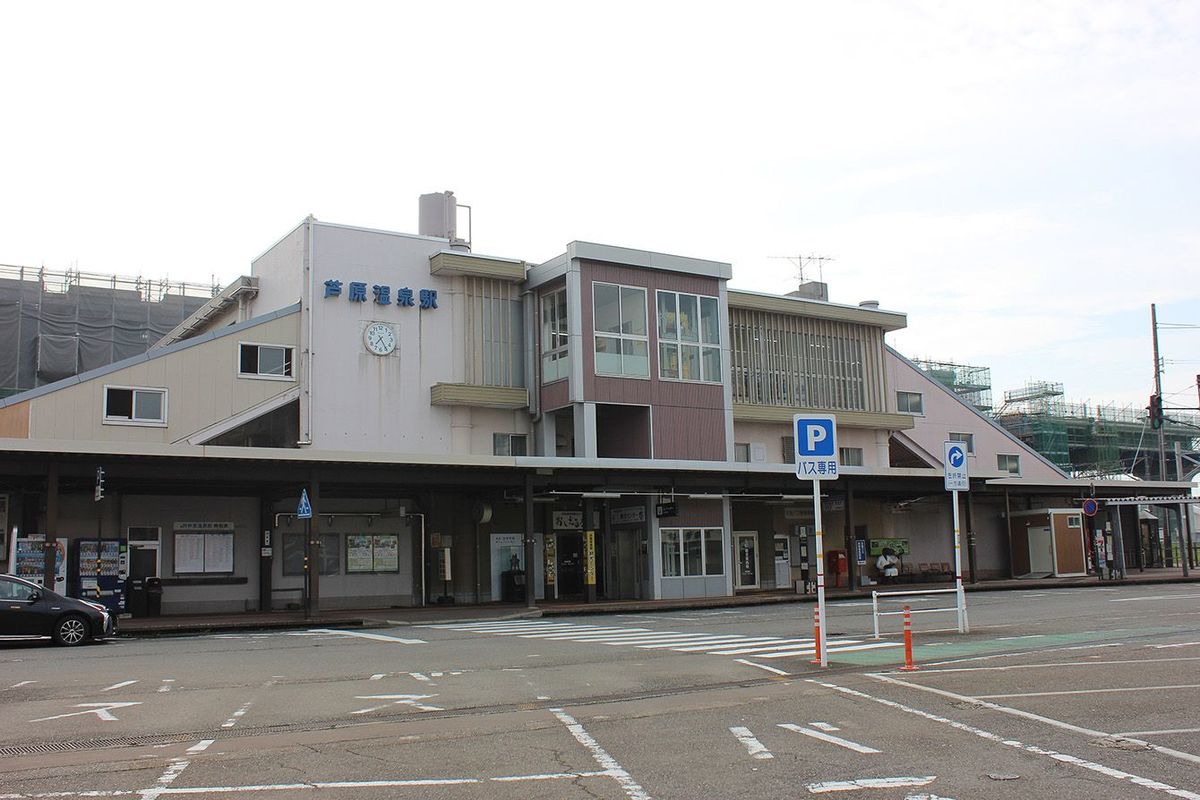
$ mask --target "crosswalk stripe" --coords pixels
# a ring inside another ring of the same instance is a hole
[[[851,652],[899,646],[897,643],[880,642],[874,643],[858,643],[846,645],[839,642],[828,642],[827,651],[831,654],[845,652]],[[803,649],[758,655],[756,658],[769,659],[801,655],[809,655],[814,653],[815,649],[811,646]]]
[[[430,624],[422,627],[550,641],[566,641],[635,647],[641,649],[663,649],[683,653],[701,653],[720,656],[738,656],[747,655],[763,659],[774,659],[813,655],[815,642],[810,638],[753,637],[737,634],[717,634],[698,632],[661,631],[640,627],[591,625],[543,620],[508,620],[486,622]],[[855,639],[830,639],[827,644],[829,653],[848,652],[900,646],[893,642],[865,642]]]

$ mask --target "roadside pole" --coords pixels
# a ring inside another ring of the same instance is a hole
[[[828,666],[827,649],[826,645],[827,635],[827,619],[825,597],[823,530],[821,511],[821,490],[820,481],[814,479],[812,483],[815,537],[817,580],[817,592],[818,612],[820,623],[817,633],[816,649],[818,650],[820,663],[822,667]]]
[[[959,633],[969,633],[969,628],[962,575],[961,542],[961,526],[959,502],[959,490],[969,490],[969,482],[967,458],[967,446],[964,442],[945,441],[944,448],[945,489],[951,493],[952,501],[954,562],[957,617]]]
[[[829,666],[826,643],[829,624],[825,601],[824,548],[821,508],[821,481],[826,480],[837,480],[839,476],[836,419],[833,415],[798,415],[793,416],[793,428],[797,478],[811,481],[815,532],[817,596],[820,627],[816,634],[816,644],[821,667]],[[856,555],[848,552],[848,559]]]
[[[306,619],[312,617],[319,602],[317,598],[318,592],[315,575],[319,569],[318,556],[312,544],[312,532],[311,528],[312,514],[312,508],[306,488],[302,488],[300,499],[297,507],[296,518],[304,520],[305,530],[304,535],[305,547],[304,551],[305,555],[304,565],[305,569],[303,605]]]

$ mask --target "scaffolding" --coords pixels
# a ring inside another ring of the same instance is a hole
[[[1023,388],[1004,392],[1005,403],[994,414],[995,420],[1007,430],[1061,468],[1076,477],[1112,477],[1134,475],[1144,478],[1157,478],[1159,474],[1156,433],[1149,427],[1146,409],[1130,405],[1077,403],[1063,400],[1063,384],[1043,381],[1029,381]],[[1163,429],[1168,461],[1172,461],[1176,442],[1189,458],[1194,457],[1200,444],[1200,416],[1194,412],[1177,410],[1169,413]],[[1171,475],[1175,469],[1168,463],[1167,475]]]
[[[927,375],[948,388],[965,401],[981,411],[988,411],[992,410],[991,381],[991,368],[966,365],[929,359],[914,359],[914,363]]]
[[[9,344],[0,350],[0,397],[5,397],[140,354],[219,292],[220,286],[131,277],[86,273],[76,270],[59,271],[12,265],[0,265],[0,340]]]

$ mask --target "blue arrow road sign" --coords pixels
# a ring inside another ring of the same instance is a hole
[[[310,519],[313,515],[312,508],[307,493],[306,489],[302,489],[301,497],[297,509],[297,519]]]
[[[964,491],[969,490],[969,483],[966,446],[964,442],[946,441],[944,448],[945,490],[950,491]]]

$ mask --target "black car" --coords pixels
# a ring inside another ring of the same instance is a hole
[[[102,604],[65,597],[24,579],[9,575],[0,575],[0,637],[19,637],[50,636],[57,644],[69,646],[78,645],[90,640],[115,636],[116,622]]]

